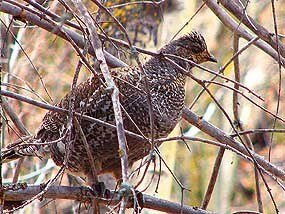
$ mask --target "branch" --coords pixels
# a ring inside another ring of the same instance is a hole
[[[8,102],[4,99],[2,99],[1,105],[7,114],[9,115],[10,119],[11,119],[18,130],[19,132],[20,130],[20,134],[25,135],[30,135],[29,131],[26,128],[15,112],[11,107]]]
[[[202,209],[207,209],[209,203],[217,180],[220,168],[222,161],[224,155],[225,149],[224,147],[220,147],[217,157],[216,157],[214,165],[209,182],[207,188],[206,192],[203,199],[201,206]]]
[[[239,101],[239,97],[237,92],[233,90],[233,113],[235,120],[237,123],[237,128],[241,130],[239,131],[243,131],[246,129],[245,128],[240,119]],[[258,170],[258,166],[256,166],[256,164],[253,165],[257,167],[254,167],[255,179],[256,193],[256,197],[257,199],[259,212],[263,213],[263,205],[262,201],[261,194]],[[240,75],[241,77],[240,70],[239,57],[237,54],[237,56],[234,60],[234,66],[235,80],[240,83]],[[239,50],[239,36],[234,35],[233,44],[233,55],[235,55]],[[254,151],[254,147],[252,142],[249,136],[247,135],[243,135],[243,139],[245,140],[247,146],[253,151]],[[235,84],[234,87],[235,89],[239,90],[239,85]],[[266,183],[265,179],[264,182]]]
[[[183,212],[185,214],[214,214],[211,212],[200,209],[196,207],[192,207],[184,205],[181,208],[181,204],[169,201],[144,194],[143,195],[143,207],[149,209],[156,210],[169,213],[179,213]],[[44,196],[45,199],[66,199],[79,201],[84,202],[89,202],[92,200],[96,199],[91,193],[87,187],[80,187],[58,186],[50,186]],[[26,189],[16,190],[9,190],[5,192],[5,201],[20,201],[27,200],[39,194],[42,190],[42,186],[38,185],[30,185]],[[97,198],[99,204],[112,205],[117,204],[120,200],[120,196],[116,193],[112,193],[111,199],[101,198]],[[127,206],[129,208],[133,208],[133,200],[129,199]]]

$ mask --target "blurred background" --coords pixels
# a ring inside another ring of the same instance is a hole
[[[58,102],[70,89],[74,73],[79,60],[78,56],[69,43],[50,33],[33,25],[19,21],[11,22],[11,17],[1,12],[0,16],[2,23],[1,31],[2,39],[5,39],[5,54],[9,61],[2,73],[2,88],[16,92],[38,100],[53,104]],[[177,37],[195,30],[200,32],[204,36],[210,51],[218,60],[218,64],[205,63],[202,65],[217,72],[221,67],[226,64],[233,54],[233,43],[234,35],[201,0],[184,1],[178,0],[165,1],[157,7],[150,4],[133,4],[117,6],[130,1],[114,0],[104,2],[124,26],[135,44],[140,47],[155,51],[168,42],[178,33]],[[208,184],[219,148],[215,146],[199,142],[170,141],[163,144],[160,148],[161,153],[172,173],[162,164],[161,176],[159,180],[159,159],[156,159],[156,168],[150,165],[147,175],[139,189],[142,190],[151,182],[145,193],[180,203],[182,199],[184,204],[200,207]],[[241,210],[257,210],[255,191],[254,166],[231,152],[226,151],[222,163],[217,183],[208,210],[214,211],[218,213],[229,213]],[[278,63],[268,55],[254,46],[251,46],[239,56],[240,64],[241,83],[258,93],[266,101],[258,103],[272,112],[276,112],[278,93],[279,78]],[[206,92],[193,104],[194,100],[202,88],[192,80],[188,78],[186,87],[187,91],[186,103],[193,111],[224,131],[232,134],[232,129],[226,118]],[[278,166],[284,169],[285,150],[283,141],[284,134],[275,133],[272,139],[270,133],[249,135],[257,152],[268,159],[269,142],[272,142],[272,162]],[[46,181],[55,175],[58,169],[51,161],[40,161],[36,159],[26,159],[20,171],[20,181],[35,184],[39,184]],[[241,98],[239,102],[241,121],[247,130],[273,127],[274,119],[247,100]],[[29,131],[33,134],[39,126],[46,110],[9,98],[9,104]],[[68,213],[78,211],[78,203],[72,201],[60,200],[52,201],[45,200],[35,202],[18,212],[27,214],[31,211],[41,213]],[[263,1],[251,0],[246,9],[247,14],[270,31],[274,32],[271,1]],[[209,89],[233,121],[233,91],[221,86],[211,85]],[[170,136],[184,136],[199,137],[208,139],[210,138],[182,119]],[[2,123],[1,137],[3,147],[17,139],[20,134],[8,117]],[[285,213],[284,191],[273,181],[265,176],[280,211]],[[102,15],[100,22],[102,27],[107,34],[116,38],[125,39],[123,35],[108,16]],[[102,42],[107,50],[129,64],[134,64],[128,50],[115,48],[107,41]],[[279,34],[284,34],[285,28],[284,16],[285,0],[280,0],[275,2]],[[261,181],[261,193],[265,213],[275,213],[272,202],[266,189]],[[3,183],[11,182],[16,164],[16,162],[2,165]],[[45,7],[63,17],[66,12],[58,0],[43,2]],[[213,75],[194,67],[193,74],[201,79],[211,80]],[[65,174],[62,179],[61,184],[68,185],[81,185],[76,179]],[[231,63],[224,71],[225,76],[234,79],[233,64]],[[279,115],[284,118],[284,94],[283,89],[280,96],[280,106]],[[88,70],[83,67],[80,73],[80,81],[86,79],[90,74]],[[90,1],[84,1],[90,11],[96,13],[97,7]],[[174,173],[180,183],[191,191],[183,190],[173,177]],[[17,41],[7,31],[3,23],[10,27]],[[240,48],[249,43],[243,39],[239,39]],[[140,54],[140,59],[145,62],[149,56]],[[277,121],[275,129],[285,127]],[[151,210],[144,210],[143,213],[156,213]],[[229,84],[223,80],[217,79],[220,83]],[[283,74],[281,83],[285,83]]]

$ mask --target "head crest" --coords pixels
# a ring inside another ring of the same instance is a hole
[[[199,33],[195,31],[192,31],[192,32],[188,34],[183,36],[179,39],[177,41],[184,45],[191,47],[193,53],[199,53],[207,49],[206,43],[204,37]]]

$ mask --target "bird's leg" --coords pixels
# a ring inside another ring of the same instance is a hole
[[[87,182],[90,187],[91,187],[92,191],[91,191],[94,196],[96,196],[97,197],[93,200],[91,202],[92,207],[90,211],[88,212],[91,214],[91,213],[96,214],[100,214],[100,207],[96,198],[99,197],[104,197],[105,187],[104,183],[103,182],[99,182],[98,179],[97,175],[91,172],[87,174]]]
[[[99,182],[93,177],[92,172],[90,176],[90,173],[87,178],[88,184],[91,188],[91,190],[92,194],[93,194],[98,197],[100,197],[97,191],[96,190],[96,184],[97,186]],[[91,201],[91,206],[92,206],[88,213],[96,214],[100,214],[100,208],[97,200],[95,197],[95,199]]]
[[[105,185],[104,182],[98,182],[92,186],[92,188],[94,192],[96,195],[96,196],[101,197],[105,197],[103,198],[107,197],[106,193],[109,191],[107,190]]]
[[[88,184],[91,187],[92,191],[92,195],[93,193],[96,197],[109,198],[107,197],[111,194],[108,194],[110,191],[106,189],[104,182],[100,182],[96,179],[94,178],[92,174],[90,176],[89,174],[87,178]]]
[[[93,175],[93,173],[88,173],[87,180],[88,185],[90,186],[92,190],[92,194],[96,196],[97,197],[103,198],[107,199],[111,197],[111,193],[109,189],[107,189],[104,182],[100,182],[98,179],[98,177]],[[99,167],[98,163],[96,166],[99,171],[101,170],[101,164]]]

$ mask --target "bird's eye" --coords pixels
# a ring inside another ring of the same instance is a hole
[[[188,47],[186,45],[180,44],[177,46],[184,48],[184,49],[188,49]]]

